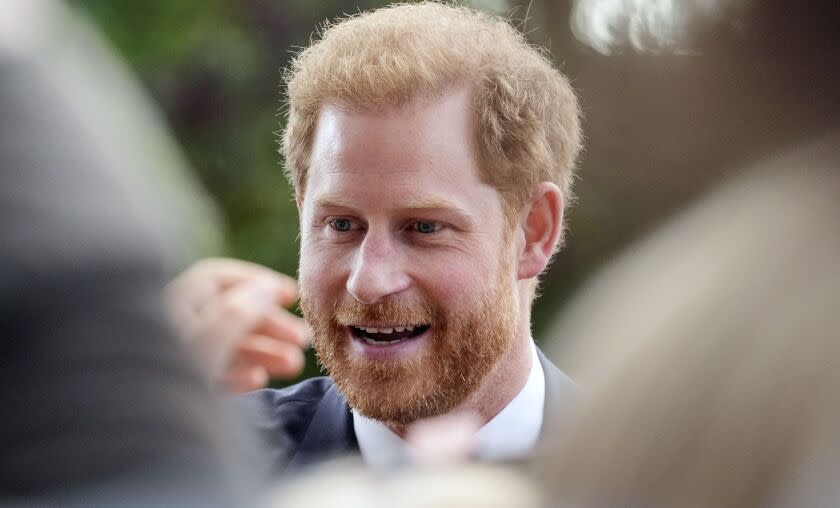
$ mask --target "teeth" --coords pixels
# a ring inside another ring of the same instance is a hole
[[[416,327],[413,325],[407,325],[405,326],[400,326],[385,328],[365,327],[355,326],[355,328],[370,334],[390,334],[394,332],[402,333],[406,331],[410,333],[414,331]],[[384,341],[379,341],[379,343],[386,342]]]
[[[394,332],[394,331],[398,332],[402,332],[406,330],[411,331],[415,328],[412,326],[408,326],[406,327],[380,328],[366,327],[355,327],[368,333],[382,333],[389,334]]]
[[[404,341],[406,339],[400,339],[389,341],[376,341],[368,338],[364,338],[365,342],[374,345],[394,344],[397,343]]]

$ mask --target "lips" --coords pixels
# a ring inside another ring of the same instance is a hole
[[[378,345],[385,345],[396,344],[409,339],[419,336],[429,329],[429,325],[422,324],[420,325],[409,325],[389,326],[375,327],[356,325],[350,325],[349,328],[354,337],[369,344]]]

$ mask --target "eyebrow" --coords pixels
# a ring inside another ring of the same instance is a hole
[[[438,211],[453,214],[458,216],[463,220],[468,221],[472,223],[470,216],[463,208],[452,202],[436,198],[422,198],[410,200],[398,207],[399,211]],[[316,206],[323,208],[340,208],[344,209],[355,210],[355,207],[344,199],[339,195],[326,195],[316,200]]]

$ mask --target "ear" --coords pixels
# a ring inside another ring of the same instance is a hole
[[[535,186],[531,197],[523,209],[519,225],[520,231],[524,238],[523,244],[518,254],[518,270],[517,275],[519,280],[528,279],[538,276],[547,266],[562,233],[563,210],[564,206],[562,194],[558,187],[554,184],[549,182],[541,182]]]

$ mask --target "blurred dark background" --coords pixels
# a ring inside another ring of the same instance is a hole
[[[201,181],[218,205],[225,223],[225,242],[214,255],[228,255],[260,263],[293,275],[297,265],[297,215],[277,150],[277,136],[284,120],[281,111],[281,72],[297,48],[307,45],[313,31],[328,19],[388,4],[377,0],[145,0],[73,0],[69,4],[88,16],[103,31],[159,104]],[[566,246],[545,278],[543,293],[534,310],[534,335],[537,341],[567,297],[612,255],[649,230],[719,179],[727,168],[751,156],[740,148],[741,125],[760,104],[751,104],[737,82],[738,71],[723,77],[704,71],[704,55],[633,53],[603,56],[576,40],[570,27],[571,1],[474,0],[470,5],[515,19],[535,43],[549,48],[554,61],[570,77],[582,100],[586,148],[578,168],[577,202],[570,211]],[[710,112],[731,111],[731,117],[708,116]],[[303,375],[315,375],[314,361]]]

